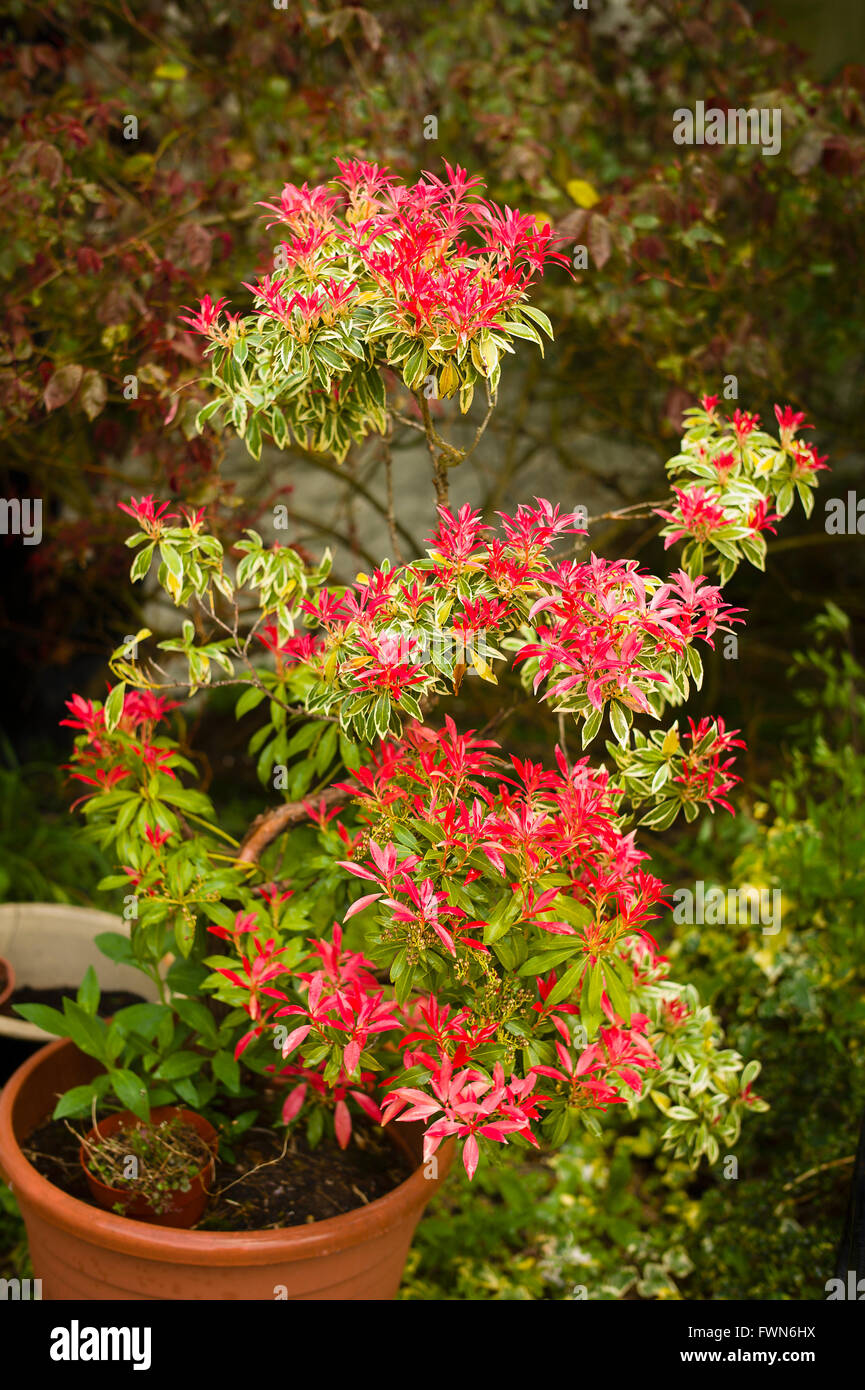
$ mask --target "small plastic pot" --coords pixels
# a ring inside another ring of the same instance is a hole
[[[133,1193],[127,1188],[115,1188],[107,1185],[91,1172],[87,1165],[87,1153],[85,1143],[80,1146],[79,1158],[93,1196],[105,1210],[116,1211],[118,1202],[123,1209],[122,1214],[128,1218],[177,1229],[189,1229],[200,1220],[204,1212],[215,1175],[215,1157],[218,1140],[217,1132],[206,1119],[192,1111],[172,1106],[163,1106],[151,1110],[151,1123],[156,1124],[175,1117],[196,1130],[209,1147],[213,1156],[204,1164],[187,1191],[177,1191],[166,1195],[168,1208],[157,1212],[143,1195]],[[128,1110],[111,1115],[100,1122],[87,1134],[87,1142],[93,1145],[100,1138],[109,1138],[122,1128],[140,1128],[144,1122]]]
[[[0,955],[0,1009],[7,1002],[14,990],[15,986],[15,975],[11,962],[6,958]]]

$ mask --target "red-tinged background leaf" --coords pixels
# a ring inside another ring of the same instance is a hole
[[[101,374],[93,369],[88,369],[84,374],[77,402],[90,420],[95,419],[104,409],[107,399],[107,389],[105,381]]]
[[[594,262],[598,269],[602,269],[609,259],[611,252],[611,239],[609,223],[602,216],[594,215],[589,219],[588,232],[588,249]]]
[[[68,364],[55,371],[48,382],[44,392],[43,399],[47,411],[55,410],[67,404],[74,397],[80,386],[84,375],[84,368],[79,364]]]

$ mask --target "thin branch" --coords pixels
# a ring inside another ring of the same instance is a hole
[[[621,519],[634,520],[641,520],[655,515],[653,511],[640,512],[640,508],[655,508],[670,502],[670,497],[656,501],[642,501],[614,511],[590,517],[586,520],[589,525],[602,520],[617,520]]]
[[[487,405],[487,410],[483,419],[477,428],[473,442],[461,457],[460,462],[465,462],[475,451],[489,424],[496,407],[497,399],[490,391],[489,382],[485,378],[484,382]]]
[[[421,433],[425,433],[424,425],[394,410],[391,411],[392,418],[396,420],[403,425],[413,429]]]
[[[428,401],[422,393],[418,398],[423,418],[428,448],[433,466],[433,481],[438,505],[446,507],[449,501],[449,486],[444,456],[449,447],[438,433],[432,420]],[[441,449],[443,453],[436,453],[437,448]]]
[[[306,820],[323,805],[328,807],[340,804],[348,799],[350,793],[342,788],[330,787],[321,794],[315,806],[308,800],[286,803],[263,812],[253,821],[241,844],[237,862],[255,863],[273,840],[285,830]]]
[[[783,1190],[788,1192],[795,1186],[820,1173],[855,1162],[855,1155],[851,1155],[815,1166],[803,1173],[784,1185]]]

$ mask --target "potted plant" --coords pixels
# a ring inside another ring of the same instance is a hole
[[[200,410],[201,425],[221,410],[257,458],[265,436],[345,457],[353,440],[415,424],[428,441],[438,522],[423,554],[404,560],[395,510],[389,507],[394,555],[350,584],[331,582],[327,554],[316,564],[252,531],[227,555],[205,512],[147,497],[130,501],[133,582],[155,581],[183,616],[178,633],[147,649],[147,629],[111,657],[115,682],[104,704],[75,696],[69,703],[84,816],[119,868],[102,886],[134,897],[130,941],[102,944],[157,982],[159,999],[98,1020],[96,982],[40,1024],[63,1036],[17,1072],[0,1102],[0,1156],[27,1221],[34,1264],[49,1297],[274,1297],[392,1297],[415,1223],[457,1146],[469,1177],[493,1145],[558,1146],[582,1123],[597,1133],[606,1107],[651,1096],[668,1120],[664,1141],[675,1154],[713,1162],[735,1142],[744,1112],[763,1107],[752,1086],[760,1066],[719,1045],[718,1027],[689,984],[675,981],[649,930],[665,886],[647,871],[635,835],[730,805],[736,737],[720,719],[669,719],[702,679],[701,649],[742,619],[708,575],[726,583],[742,558],[762,568],[765,531],[799,499],[809,513],[820,458],[798,438],[804,417],[776,407],[780,438],[738,409],[726,420],[711,396],[687,413],[670,506],[660,509],[668,546],[685,541],[679,568],[666,578],[587,552],[585,512],[535,499],[490,524],[471,506],[449,507],[449,473],[467,455],[443,437],[438,399],[456,396],[464,413],[481,387],[490,420],[504,355],[551,328],[527,293],[546,262],[563,259],[547,226],[483,200],[477,181],[450,167],[407,188],[375,165],[345,161],[335,186],[286,188],[267,213],[286,230],[276,269],[253,286],[254,310],[242,317],[207,299],[186,320],[208,340],[214,397]],[[117,1106],[147,1121],[155,1108],[177,1104],[208,1115],[232,1142],[237,1102],[266,1123],[345,1150],[371,1125],[411,1139],[414,1173],[377,1201],[329,1220],[262,1231],[171,1230],[88,1207],[41,1176],[21,1150],[37,1122]],[[236,841],[221,827],[218,809],[201,788],[173,712],[217,682],[235,685],[261,779],[283,795]],[[512,668],[550,730],[551,757],[542,765],[515,755],[482,730],[458,727],[447,705]],[[407,391],[414,396],[415,416],[399,414]]]
[[[109,1115],[82,1137],[79,1158],[91,1191],[101,1207],[124,1215],[182,1229],[195,1225],[203,1215],[215,1174],[214,1154],[218,1133],[203,1117],[180,1107],[161,1107],[152,1111],[148,1122],[127,1111]]]

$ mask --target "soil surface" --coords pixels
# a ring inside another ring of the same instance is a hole
[[[387,1194],[408,1177],[414,1166],[379,1127],[353,1117],[353,1137],[348,1149],[343,1152],[333,1139],[324,1138],[311,1150],[301,1130],[291,1133],[284,1155],[285,1131],[254,1125],[232,1143],[233,1161],[217,1161],[214,1189],[206,1211],[196,1229],[220,1231],[261,1231],[314,1222],[343,1214]],[[48,1120],[33,1131],[21,1149],[41,1174],[68,1194],[96,1207],[78,1160],[79,1141],[63,1121]],[[91,1127],[88,1121],[76,1121],[73,1126],[81,1134]]]
[[[77,987],[71,986],[48,989],[36,989],[25,987],[15,990],[0,1011],[5,1016],[13,1013],[12,1006],[18,1004],[41,1004],[50,1006],[62,1012],[62,1002],[64,998],[76,999]],[[134,1004],[146,1002],[142,996],[131,992],[116,990],[102,993],[98,1008],[98,1017],[108,1018],[121,1009]]]

